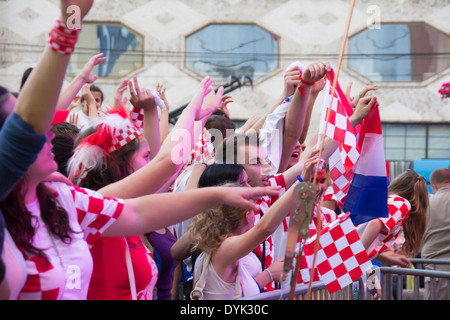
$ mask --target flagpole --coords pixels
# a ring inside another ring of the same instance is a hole
[[[353,11],[355,4],[355,0],[351,0],[351,3],[344,34],[341,45],[338,61],[337,67],[335,71],[335,75],[332,86],[332,91],[331,95],[330,104],[327,110],[326,118],[325,123],[325,129],[321,139],[319,151],[319,156],[315,172],[313,183],[315,184],[319,170],[318,165],[323,152],[323,150],[327,128],[329,122],[330,112],[334,98],[334,96],[336,89],[337,82],[341,67],[346,44],[352,17]]]
[[[322,156],[328,123],[329,123],[330,111],[334,98],[336,87],[345,49],[354,8],[356,0],[351,0],[351,2],[346,25],[345,30],[342,41],[339,55],[337,67],[335,71],[335,75],[332,86],[332,91],[331,95],[330,104],[327,110],[325,125],[325,129],[321,138],[320,146],[319,151],[319,156],[317,162],[313,181],[313,185],[315,185],[317,178],[319,170],[319,166],[320,160]],[[321,225],[320,221],[318,221],[317,230],[317,237],[315,241],[315,247],[314,252],[313,263],[310,274],[310,280],[306,297],[307,301],[311,299],[311,291],[317,253],[319,240],[321,229]],[[320,212],[318,212],[318,220],[320,219]]]

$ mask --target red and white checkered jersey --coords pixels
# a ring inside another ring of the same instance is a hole
[[[272,204],[276,202],[286,191],[286,186],[283,174],[278,174],[269,178],[269,186],[281,186],[281,190],[279,191],[278,195],[272,196],[265,196],[258,200],[256,204],[260,205],[260,210],[259,215],[255,215],[255,225],[259,221],[261,217],[265,214]],[[278,250],[279,245],[280,232],[284,232],[284,228],[282,223],[279,228],[275,232],[275,233],[268,237],[264,243],[265,245],[265,268],[269,267],[274,261],[275,251]],[[263,243],[254,250],[254,251],[259,258],[262,259],[263,251]],[[266,291],[274,289],[273,285],[270,285],[265,288]]]
[[[75,233],[71,233],[72,241],[68,243],[64,242],[50,233],[42,219],[38,200],[26,207],[36,219],[35,223],[36,233],[33,239],[33,245],[44,250],[45,256],[39,256],[24,254],[28,276],[24,286],[18,298],[29,300],[52,299],[75,300],[85,300],[92,272],[92,257],[89,249],[101,235],[120,215],[123,209],[123,200],[105,197],[94,191],[67,185],[63,183],[51,183],[51,185],[58,193],[57,201],[65,209],[68,214],[70,226]]]
[[[409,215],[411,208],[409,201],[397,195],[389,195],[388,198],[388,203],[389,217],[385,218],[377,218],[382,222],[384,227],[376,239],[368,249],[370,259],[374,259],[381,253],[389,247],[392,247],[396,239],[402,231],[404,222],[405,222]]]

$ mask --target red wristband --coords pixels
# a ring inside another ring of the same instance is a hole
[[[311,86],[315,84],[315,82],[309,83],[304,81],[302,77],[302,74],[300,74],[299,78],[300,82],[306,85]]]
[[[58,19],[57,19],[53,28],[50,33],[47,41],[47,45],[54,51],[61,54],[68,55],[72,54],[74,52],[75,46],[78,40],[79,32],[80,34],[81,29],[73,29],[69,28]]]

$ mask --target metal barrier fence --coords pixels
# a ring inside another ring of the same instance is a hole
[[[433,270],[425,270],[423,265],[450,265],[450,260],[438,259],[410,259],[411,262],[416,265],[416,268],[380,267],[376,267],[380,276],[382,291],[382,300],[392,300],[394,295],[397,300],[404,300],[404,293],[405,289],[404,280],[408,277],[412,277],[413,281],[413,294],[409,299],[416,300],[421,300],[420,290],[421,288],[421,281],[426,277],[430,277],[430,299],[435,300],[436,279],[445,279],[449,282],[447,299],[450,300],[450,272]],[[311,300],[372,300],[373,298],[367,287],[365,278],[361,277],[350,285],[338,291],[331,294],[327,291],[325,285],[321,282],[314,282],[311,286]],[[290,288],[280,289],[249,297],[244,297],[238,300],[281,300],[288,299],[290,295]],[[297,285],[294,292],[293,300],[305,300],[309,285],[302,285]],[[394,284],[397,285],[394,291]]]
[[[358,280],[352,284],[340,290],[330,294],[327,290],[324,284],[320,281],[312,283],[311,288],[311,300],[358,300],[359,294],[359,288],[361,288],[362,281]],[[254,296],[248,297],[244,297],[238,300],[285,300],[289,298],[291,289],[287,288],[285,289],[279,289],[272,291],[262,293]],[[302,284],[296,286],[293,297],[293,300],[306,300],[308,291],[309,285]],[[358,288],[356,292],[355,288]]]
[[[415,300],[422,300],[421,289],[423,289],[423,282],[426,277],[430,278],[429,300],[435,300],[436,296],[436,279],[446,279],[448,283],[447,288],[447,300],[450,300],[450,272],[446,271],[436,271],[436,265],[450,265],[450,260],[438,259],[409,259],[415,265],[415,269],[411,268],[384,267],[380,267],[382,290],[382,299],[391,300],[395,294],[395,299],[400,300],[404,300],[405,287],[404,282],[405,278],[410,277],[413,279],[412,294],[408,299]],[[433,266],[433,270],[424,269],[425,264]],[[394,284],[396,280],[396,287],[394,290]]]

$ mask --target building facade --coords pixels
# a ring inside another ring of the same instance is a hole
[[[100,77],[96,84],[104,91],[106,105],[111,105],[117,88],[123,79],[137,76],[142,87],[155,88],[157,83],[162,83],[167,89],[166,94],[172,111],[188,103],[201,79],[207,74],[213,78],[215,87],[236,82],[241,85],[230,93],[234,102],[228,106],[232,118],[238,126],[252,116],[262,114],[271,108],[282,92],[284,71],[293,61],[300,61],[305,65],[318,60],[328,61],[336,67],[351,0],[225,0],[219,1],[197,0],[95,0],[94,6],[86,18],[76,52],[72,57],[66,80],[66,85],[91,57],[101,51],[108,57],[108,61],[95,70]],[[354,9],[339,81],[344,90],[352,82],[352,95],[357,95],[366,85],[376,84],[385,141],[386,159],[390,161],[411,161],[425,159],[450,159],[450,99],[442,100],[438,91],[442,84],[450,81],[450,22],[450,0],[358,0]],[[36,64],[54,19],[59,13],[59,0],[0,0],[0,82],[13,92],[18,90],[23,71]],[[323,103],[320,94],[313,112],[309,137],[317,132]]]

